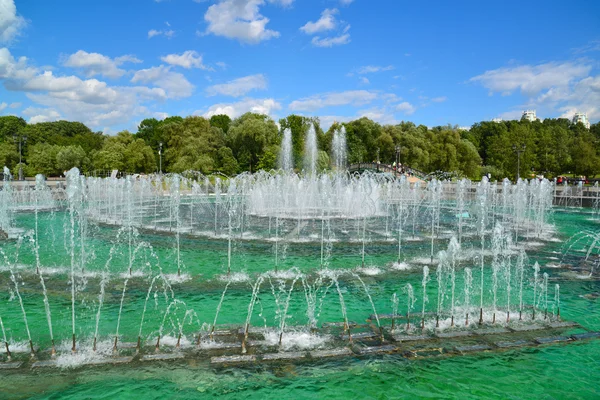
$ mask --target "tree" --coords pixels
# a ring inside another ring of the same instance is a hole
[[[21,130],[25,128],[27,125],[26,121],[23,118],[14,116],[0,116],[0,141],[12,141],[14,136],[21,136]]]
[[[279,137],[277,127],[272,119],[265,115],[250,113],[246,113],[233,121],[228,133],[228,140],[232,149],[242,168],[248,168],[250,172],[254,172],[259,161],[262,157],[267,147],[274,144],[279,144]]]
[[[84,169],[87,165],[88,161],[85,152],[81,146],[65,146],[57,153],[56,158],[58,168],[64,171],[70,170],[71,168],[76,167],[80,169]]]
[[[232,122],[231,118],[227,115],[223,114],[219,114],[217,115],[213,115],[210,119],[210,125],[214,127],[220,128],[223,132],[226,135],[228,131],[231,123]]]
[[[45,143],[39,143],[29,147],[28,163],[28,167],[26,170],[27,175],[32,176],[38,174],[42,174],[46,176],[59,176],[63,170],[59,169],[57,163],[57,156],[61,148],[60,146],[52,145]]]

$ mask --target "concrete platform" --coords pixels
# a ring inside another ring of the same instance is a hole
[[[0,370],[3,370],[16,369],[20,368],[23,363],[24,362],[17,361],[13,361],[15,362],[4,362],[0,363]]]
[[[396,346],[392,345],[384,345],[382,346],[371,346],[363,347],[358,350],[360,354],[370,354],[391,353],[397,351],[398,349]]]
[[[508,348],[520,347],[534,344],[530,341],[526,340],[516,340],[514,341],[503,341],[495,342],[494,345],[501,349]]]
[[[353,353],[350,349],[346,348],[339,348],[341,349],[321,350],[312,351],[309,353],[312,358],[323,358],[332,357],[349,356],[353,354]]]
[[[449,332],[444,332],[436,333],[435,336],[439,338],[454,338],[471,336],[475,335],[473,331],[451,331]]]
[[[292,360],[301,359],[306,357],[306,353],[302,352],[282,352],[278,353],[273,353],[263,354],[261,358],[265,361],[273,361],[288,360]]]
[[[56,360],[46,360],[44,361],[39,361],[35,362],[32,364],[32,368],[37,369],[35,368],[40,368],[57,367],[57,363]]]
[[[498,328],[488,328],[478,329],[474,331],[475,334],[480,335],[487,335],[502,334],[506,334],[511,332],[507,329],[500,327],[496,327]]]
[[[531,331],[547,329],[542,325],[535,324],[531,324],[527,325],[526,324],[522,325],[518,325],[508,327],[511,331],[518,332],[524,332]]]
[[[424,341],[433,339],[435,338],[427,335],[392,335],[392,337],[395,341],[400,342],[401,342]]]
[[[351,332],[351,335],[352,339],[365,339],[380,338],[382,334],[378,334],[374,332]],[[343,334],[339,337],[343,340],[347,340],[348,338],[348,334]]]
[[[596,338],[600,338],[600,332],[587,332],[585,333],[575,334],[570,337],[574,339],[575,340],[583,340]]]
[[[104,365],[125,364],[131,362],[133,359],[133,357],[116,357],[112,358],[106,358],[94,360],[90,360],[89,362],[85,362],[80,365],[84,366],[93,366],[93,365],[97,366]]]
[[[492,347],[486,344],[474,344],[476,345],[472,345],[456,346],[454,349],[459,352],[463,353],[468,352],[475,352],[491,350],[493,348]]]
[[[255,362],[257,359],[255,355],[232,355],[234,356],[229,356],[211,357],[211,364],[227,364],[242,363]]]
[[[557,321],[555,322],[549,323],[547,326],[550,328],[561,328],[576,327],[580,326],[579,324],[571,321]]]
[[[146,361],[167,360],[175,360],[182,359],[186,356],[182,353],[160,353],[158,354],[149,354],[145,355],[140,358],[141,361]]]
[[[534,339],[535,342],[539,344],[545,344],[561,342],[567,342],[573,340],[569,337],[565,336],[553,336],[551,337],[538,337]]]

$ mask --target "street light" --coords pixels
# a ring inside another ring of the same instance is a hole
[[[400,165],[400,156],[401,148],[400,144],[399,144],[395,146],[396,158],[396,170],[399,171]]]
[[[515,144],[513,144],[512,148],[513,150],[517,155],[518,160],[517,165],[517,182],[520,178],[520,158],[521,154],[525,152],[526,146],[527,145],[523,144],[519,147]]]
[[[163,144],[161,141],[159,144],[159,152],[158,150],[159,158],[159,172],[162,176],[162,150]]]
[[[17,137],[19,141],[19,163],[18,180],[22,181],[24,178],[23,170],[22,165],[22,148],[24,144],[25,144],[27,140],[27,136],[21,136],[13,135],[13,138],[16,144]]]

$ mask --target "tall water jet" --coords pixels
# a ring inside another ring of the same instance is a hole
[[[292,138],[292,134],[291,129],[287,128],[283,132],[283,138],[282,138],[280,154],[279,158],[280,168],[286,171],[293,171],[293,155]]]
[[[406,293],[407,297],[407,305],[406,320],[407,318],[406,330],[409,331],[410,329],[410,312],[411,310],[414,306],[415,301],[414,290],[411,284],[407,283],[404,288],[403,291]]]
[[[337,171],[341,171],[345,169],[347,160],[346,130],[344,126],[342,125],[339,130],[335,130],[333,135],[332,144],[333,166]]]
[[[40,199],[46,188],[44,176],[40,174],[36,175],[35,198],[34,213],[35,223],[33,243],[36,262],[36,274],[38,274],[42,288],[44,305],[49,332],[51,340],[51,354],[55,355],[55,347],[53,330],[50,306],[44,278],[40,268],[39,240],[38,212],[40,201]]]
[[[76,215],[80,210],[82,200],[81,187],[80,172],[77,168],[73,168],[66,173],[67,185],[67,197],[69,206],[70,228],[70,247],[71,269],[70,274],[71,296],[72,331],[72,352],[76,352],[75,297],[76,292],[75,281],[75,268],[76,264],[75,257],[75,219]]]
[[[317,161],[318,153],[316,131],[314,126],[311,122],[308,129],[305,140],[305,150],[304,161],[306,173],[311,176],[314,176],[316,173]]]
[[[464,273],[464,287],[465,309],[465,325],[468,326],[469,324],[469,315],[471,295],[472,283],[473,279],[472,274],[472,270],[469,268],[465,268]]]
[[[422,288],[422,308],[421,325],[421,329],[424,330],[425,326],[425,311],[426,305],[428,302],[427,289],[427,285],[430,280],[429,273],[429,267],[424,265],[423,270],[423,276],[421,284]]]
[[[30,347],[32,357],[35,355],[28,320],[23,301],[22,297],[19,290],[19,285],[16,278],[13,265],[8,258],[2,249],[0,249],[0,253],[3,257],[6,264],[9,268],[10,274],[10,278],[14,286],[14,289],[18,299],[24,321]],[[17,260],[18,258],[18,250],[20,246],[20,238],[17,247]]]

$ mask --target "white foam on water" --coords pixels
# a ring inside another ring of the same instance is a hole
[[[298,272],[297,271],[289,270],[282,270],[278,271],[271,271],[268,273],[270,277],[278,279],[281,279],[288,280],[296,278],[298,276]]]
[[[160,342],[161,346],[163,346],[176,347],[178,339],[179,338],[175,336],[165,335],[161,337]],[[191,341],[187,339],[185,335],[182,335],[181,339],[180,340],[180,348],[184,348],[191,347],[192,345]]]
[[[235,283],[246,282],[250,280],[250,276],[245,272],[236,272],[228,275],[226,274],[222,275],[218,275],[217,278],[219,281],[230,282]]]
[[[166,280],[170,283],[182,283],[191,280],[191,275],[185,273],[180,275],[174,274],[166,274],[164,275]]]
[[[355,269],[356,272],[366,276],[375,276],[379,275],[383,272],[380,268],[373,266],[368,266],[364,267],[359,267]]]
[[[392,269],[398,271],[407,271],[412,269],[412,268],[408,263],[404,262],[399,262],[401,263],[395,262],[391,264],[391,267]]]
[[[293,349],[308,349],[323,348],[329,341],[329,337],[318,335],[303,331],[290,331],[288,332],[284,332],[282,338],[281,348],[286,351]],[[265,341],[268,345],[277,346],[279,345],[279,331],[268,331],[264,333]]]

